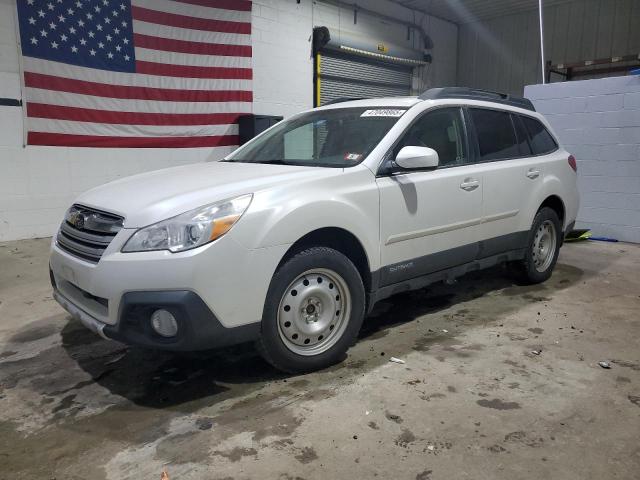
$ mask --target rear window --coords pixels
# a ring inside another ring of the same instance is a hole
[[[534,156],[535,155],[540,155],[549,153],[557,149],[557,144],[551,135],[541,122],[530,117],[521,116],[521,117],[530,137],[530,141]]]
[[[507,112],[485,109],[470,109],[478,140],[481,160],[483,161],[512,158],[520,156],[520,151],[510,114]]]

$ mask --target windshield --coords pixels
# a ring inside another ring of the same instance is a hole
[[[237,162],[286,164],[307,166],[348,167],[358,164],[369,154],[406,110],[399,108],[349,108],[313,111],[280,123],[267,133],[227,157],[226,161]]]

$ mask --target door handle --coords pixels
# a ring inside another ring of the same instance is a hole
[[[539,170],[531,169],[527,172],[526,176],[530,179],[535,179],[539,177],[541,172]]]
[[[479,187],[480,184],[479,181],[474,179],[469,178],[465,180],[460,184],[460,188],[466,191],[472,191]]]

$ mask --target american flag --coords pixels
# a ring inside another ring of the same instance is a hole
[[[251,25],[251,0],[18,0],[18,12],[23,62],[27,123],[27,144],[34,145],[117,147],[212,147],[238,144],[238,116],[252,110]]]

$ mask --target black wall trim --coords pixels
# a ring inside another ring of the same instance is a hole
[[[436,282],[458,277],[472,271],[488,268],[500,263],[522,259],[525,255],[529,231],[523,231],[504,235],[436,253],[419,257],[383,267],[371,274],[371,291],[368,295],[368,311],[370,312],[376,302],[400,292],[413,290],[425,287]]]
[[[529,231],[522,231],[509,234],[431,254],[386,266],[380,269],[379,280],[379,286],[383,287],[465,264],[507,252],[522,249],[526,246]]]
[[[22,101],[19,99],[4,98],[0,98],[0,106],[9,106],[18,107],[22,106]]]
[[[440,281],[456,278],[470,272],[488,268],[500,263],[517,260],[524,258],[526,249],[520,249],[502,253],[456,266],[403,281],[384,286],[374,291],[369,294],[368,313],[377,302],[398,293],[419,289]]]
[[[471,244],[420,257],[386,266],[381,269],[380,286],[382,287],[408,280],[452,267],[470,262],[476,259],[478,255],[479,249],[478,243]]]
[[[478,259],[486,258],[497,254],[514,250],[523,249],[526,247],[529,234],[529,231],[522,231],[504,235],[483,241],[479,242],[479,248]]]

